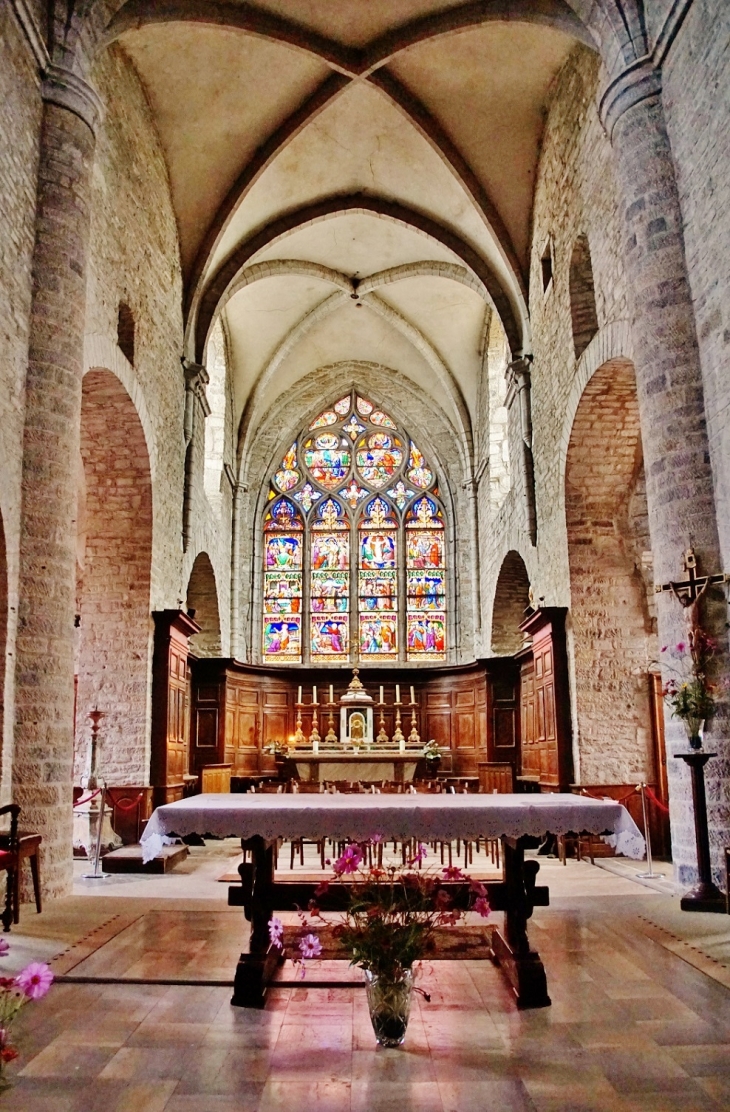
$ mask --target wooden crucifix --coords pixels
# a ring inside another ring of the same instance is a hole
[[[683,565],[687,578],[680,582],[671,582],[655,585],[655,593],[671,592],[686,612],[686,617],[691,628],[696,628],[698,624],[698,605],[700,600],[711,585],[720,585],[730,581],[730,576],[724,573],[705,575],[698,575],[697,557],[692,547],[685,551],[683,558]]]

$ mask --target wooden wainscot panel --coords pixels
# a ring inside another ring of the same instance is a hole
[[[184,777],[189,771],[189,729],[188,666],[189,637],[200,631],[200,627],[182,610],[165,610],[153,613],[155,628],[153,656],[151,754],[150,774],[153,787],[153,801],[155,806],[183,798],[185,787]]]
[[[566,608],[549,607],[534,611],[519,627],[532,641],[531,647],[517,654],[521,669],[521,765],[523,774],[539,774],[541,789],[566,791],[572,779],[572,747],[565,626]]]

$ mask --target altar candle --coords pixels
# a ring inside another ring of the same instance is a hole
[[[396,691],[396,703],[400,703],[400,686],[397,684],[395,689]]]
[[[415,704],[414,686],[411,686],[410,690],[411,698],[411,705]]]
[[[316,686],[313,686],[312,702],[317,704],[317,690]]]
[[[405,739],[406,738],[402,737],[399,742],[399,752],[404,753],[405,751]]]
[[[301,704],[302,700],[302,687],[300,686],[299,685],[298,690],[297,703]]]
[[[383,695],[384,689],[382,684],[380,687],[380,704],[383,704]]]
[[[333,690],[333,686],[334,685],[330,684],[330,689],[329,700],[330,704],[334,704]]]
[[[316,738],[313,742],[313,753],[318,755],[319,751],[319,743],[317,739]]]

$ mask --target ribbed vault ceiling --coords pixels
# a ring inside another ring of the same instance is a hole
[[[189,357],[203,359],[206,337],[216,314],[222,311],[230,340],[237,421],[248,406],[248,421],[270,408],[276,397],[319,366],[350,360],[370,361],[403,372],[439,401],[457,428],[474,415],[486,310],[495,305],[514,352],[530,344],[525,299],[533,193],[546,101],[552,81],[578,39],[586,37],[563,0],[469,4],[436,0],[265,0],[257,5],[135,2],[119,10],[106,41],[118,38],[145,86],[168,162],[186,285]]]

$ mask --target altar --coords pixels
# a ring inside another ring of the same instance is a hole
[[[144,861],[154,858],[171,835],[238,836],[251,852],[253,860],[238,866],[242,884],[229,888],[229,904],[242,906],[251,925],[249,952],[242,953],[236,971],[232,1004],[247,1007],[264,1007],[268,987],[276,984],[282,953],[270,944],[268,924],[275,911],[294,911],[308,906],[319,884],[311,881],[276,881],[274,849],[279,838],[316,840],[327,838],[356,843],[378,840],[419,841],[489,838],[503,839],[503,878],[485,883],[491,909],[505,911],[504,927],[492,932],[492,959],[501,966],[519,1007],[542,1007],[550,1005],[544,965],[528,941],[527,925],[535,906],[549,905],[548,888],[536,884],[539,862],[524,859],[524,836],[588,832],[608,835],[617,852],[641,859],[645,850],[645,841],[624,806],[613,800],[554,793],[542,795],[358,794],[198,795],[156,808],[141,839]],[[346,884],[341,882],[317,900],[323,911],[341,910],[346,900]],[[444,879],[439,886],[449,892],[449,881]]]
[[[290,756],[300,780],[306,782],[342,781],[368,783],[378,783],[385,781],[399,783],[408,783],[414,779],[419,760],[423,760],[423,754],[421,749],[413,753],[395,751],[369,750],[364,752],[342,751],[296,752]]]

